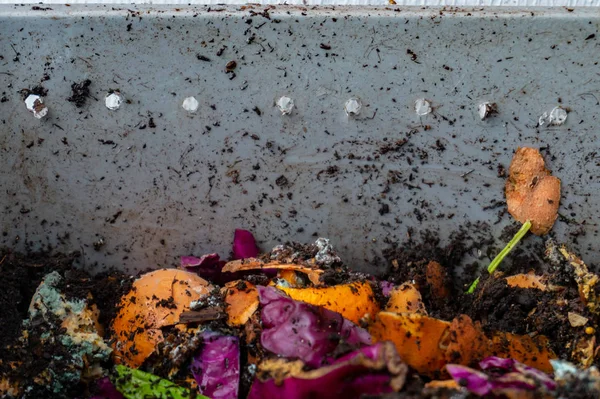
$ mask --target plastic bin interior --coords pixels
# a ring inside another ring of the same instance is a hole
[[[560,217],[552,231],[558,240],[570,243],[590,264],[598,254],[600,155],[597,120],[600,107],[600,70],[598,56],[600,13],[589,9],[489,9],[240,7],[0,6],[0,245],[22,250],[50,248],[83,251],[82,265],[93,270],[109,265],[131,270],[178,264],[178,256],[216,252],[227,257],[235,227],[253,231],[264,250],[289,239],[310,243],[318,236],[328,237],[350,266],[374,272],[382,269],[382,249],[429,229],[445,238],[462,228],[477,242],[489,241],[496,250],[506,242],[499,239],[504,227],[515,224],[504,210],[504,182],[498,168],[507,167],[517,146],[542,147],[549,168],[563,181]],[[22,90],[40,85],[48,91],[44,99],[50,113],[39,121],[26,109]],[[69,101],[72,83],[90,79],[91,96],[80,109]],[[559,106],[569,112],[563,125],[538,124],[540,116]],[[114,112],[105,107],[105,95],[118,88],[126,101]],[[274,103],[284,94],[295,102],[291,115],[282,115]],[[496,104],[499,113],[481,121],[477,106],[486,101]],[[347,116],[344,103],[354,96],[363,105],[358,116]],[[414,101],[423,98],[431,102],[432,113],[417,116]],[[183,99],[194,96],[200,104],[195,114],[182,109]],[[490,260],[484,246],[470,254],[483,264]],[[542,238],[529,237],[527,243],[542,243]]]

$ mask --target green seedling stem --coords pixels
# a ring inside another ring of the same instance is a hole
[[[518,243],[525,235],[531,227],[531,222],[528,220],[523,224],[519,230],[513,237],[510,241],[502,250],[492,261],[489,265],[487,269],[489,274],[493,274],[496,270],[502,261],[507,255]],[[467,292],[468,294],[472,294],[476,288],[480,280],[479,276],[470,286]]]

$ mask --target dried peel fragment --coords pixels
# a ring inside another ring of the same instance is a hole
[[[544,276],[535,275],[534,271],[526,274],[520,274],[509,276],[505,278],[508,286],[517,288],[532,289],[537,289],[542,291],[546,291],[548,287],[544,280],[545,280]]]
[[[426,280],[429,287],[434,298],[442,299],[448,297],[450,294],[450,292],[447,285],[448,279],[447,273],[439,262],[434,261],[430,261],[426,267]]]
[[[550,171],[546,169],[544,161],[539,151],[533,148],[523,147],[517,149],[510,166],[508,179],[505,186],[506,199],[509,213],[519,222],[524,223],[528,220],[532,222],[531,232],[537,235],[543,235],[549,232],[557,218],[560,199],[560,179],[551,175]]]
[[[319,280],[320,276],[324,271],[320,269],[315,269],[302,265],[287,263],[281,263],[276,261],[268,262],[263,262],[262,260],[255,258],[247,258],[229,262],[223,267],[222,272],[228,272],[232,273],[242,271],[267,269],[292,270],[302,272],[306,274],[311,282],[315,285],[319,285],[321,284]]]

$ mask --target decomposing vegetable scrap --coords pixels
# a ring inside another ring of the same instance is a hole
[[[238,398],[240,371],[240,354],[238,338],[233,336],[227,336],[211,331],[205,331],[202,333],[203,343],[203,347],[192,361],[191,370],[201,393],[213,399],[234,399]]]
[[[575,275],[575,279],[578,285],[581,298],[590,310],[595,313],[600,313],[600,306],[599,299],[596,293],[596,287],[600,279],[599,275],[590,272],[587,266],[581,259],[571,252],[563,245],[559,249],[560,252],[573,268]]]
[[[557,357],[549,348],[547,340],[541,336],[533,338],[526,335],[522,336],[498,331],[485,334],[478,322],[474,323],[467,315],[459,315],[451,323],[419,314],[396,314],[388,312],[380,312],[369,330],[375,342],[390,341],[394,343],[400,355],[407,364],[421,373],[433,376],[439,376],[445,364],[452,362],[469,365],[488,356],[497,355],[513,358],[538,369],[546,371],[551,370],[550,360]]]
[[[264,270],[262,271],[285,270],[297,271],[305,273],[312,283],[316,285],[320,285],[320,276],[324,271],[320,269],[315,269],[302,265],[283,263],[275,261],[269,262],[265,262],[259,259],[253,258],[248,258],[241,260],[237,260],[229,262],[223,267],[222,271],[226,273],[234,273],[243,271]]]
[[[124,364],[130,367],[139,367],[163,339],[162,326],[177,325],[180,316],[184,311],[189,310],[191,301],[197,300],[210,293],[213,288],[211,284],[197,275],[189,272],[173,269],[160,269],[155,271],[145,274],[135,281],[131,291],[121,299],[121,306],[112,326],[116,339],[113,345],[116,364]]]
[[[358,398],[362,395],[373,395],[398,391],[404,386],[408,369],[396,352],[394,346],[387,342],[364,347],[333,361],[332,365],[304,372],[302,362],[279,362],[273,367],[266,367],[259,371],[247,399],[279,398],[292,399],[299,399],[319,397],[337,399]],[[275,377],[268,370],[277,370]]]
[[[263,327],[260,340],[262,347],[278,355],[294,359],[299,359],[311,366],[317,367],[328,362],[327,355],[335,349],[341,340],[351,345],[370,344],[371,338],[366,331],[346,319],[340,314],[325,308],[293,300],[274,287],[258,287],[262,307],[261,316]]]
[[[509,176],[505,186],[507,207],[510,214],[521,223],[532,221],[531,232],[537,235],[544,235],[549,232],[557,218],[560,199],[560,190],[561,184],[560,179],[551,175],[550,171],[546,169],[544,160],[538,150],[526,147],[517,148],[509,169]]]
[[[558,216],[558,210],[560,199],[560,179],[551,175],[550,171],[546,169],[544,161],[538,150],[526,147],[517,148],[509,169],[509,176],[505,186],[506,201],[509,213],[517,220],[523,224],[519,230],[507,245],[493,260],[487,268],[488,274],[493,274],[505,257],[529,231],[537,235],[544,235],[549,232]],[[477,278],[468,289],[467,293],[473,293],[481,279]]]

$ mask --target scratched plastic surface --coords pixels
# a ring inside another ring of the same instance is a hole
[[[377,258],[390,241],[404,241],[409,231],[435,230],[445,237],[462,226],[488,223],[477,231],[495,238],[513,221],[502,210],[504,177],[498,176],[498,164],[508,166],[514,149],[523,144],[542,148],[549,168],[563,181],[562,216],[552,232],[559,240],[569,242],[589,263],[598,258],[598,223],[600,219],[598,115],[600,79],[597,61],[599,16],[580,9],[488,10],[301,8],[185,8],[52,5],[51,10],[32,10],[32,6],[1,6],[0,11],[0,173],[0,244],[22,250],[48,248],[83,251],[82,265],[95,271],[114,264],[129,270],[177,264],[177,256],[213,252],[228,255],[234,227],[252,230],[265,250],[287,239],[309,242],[317,236],[329,237],[348,263],[359,269],[378,272],[383,266]],[[20,90],[41,84],[49,91],[44,100],[50,111],[47,117],[37,121],[26,109]],[[91,96],[81,109],[68,101],[72,83],[91,79]],[[539,116],[560,104],[570,113],[562,126],[538,126]],[[126,100],[116,112],[106,109],[104,99],[109,89],[119,89]],[[343,104],[352,96],[361,99],[362,109],[358,117],[347,117]],[[484,101],[496,102],[499,113],[481,121],[477,106]],[[282,116],[275,103],[284,94],[295,102],[291,115]],[[421,97],[431,101],[433,113],[417,116],[413,103]],[[199,100],[199,110],[191,115],[180,106],[189,95]],[[225,73],[227,62],[236,61],[234,73]],[[483,264],[490,258],[473,252]]]

